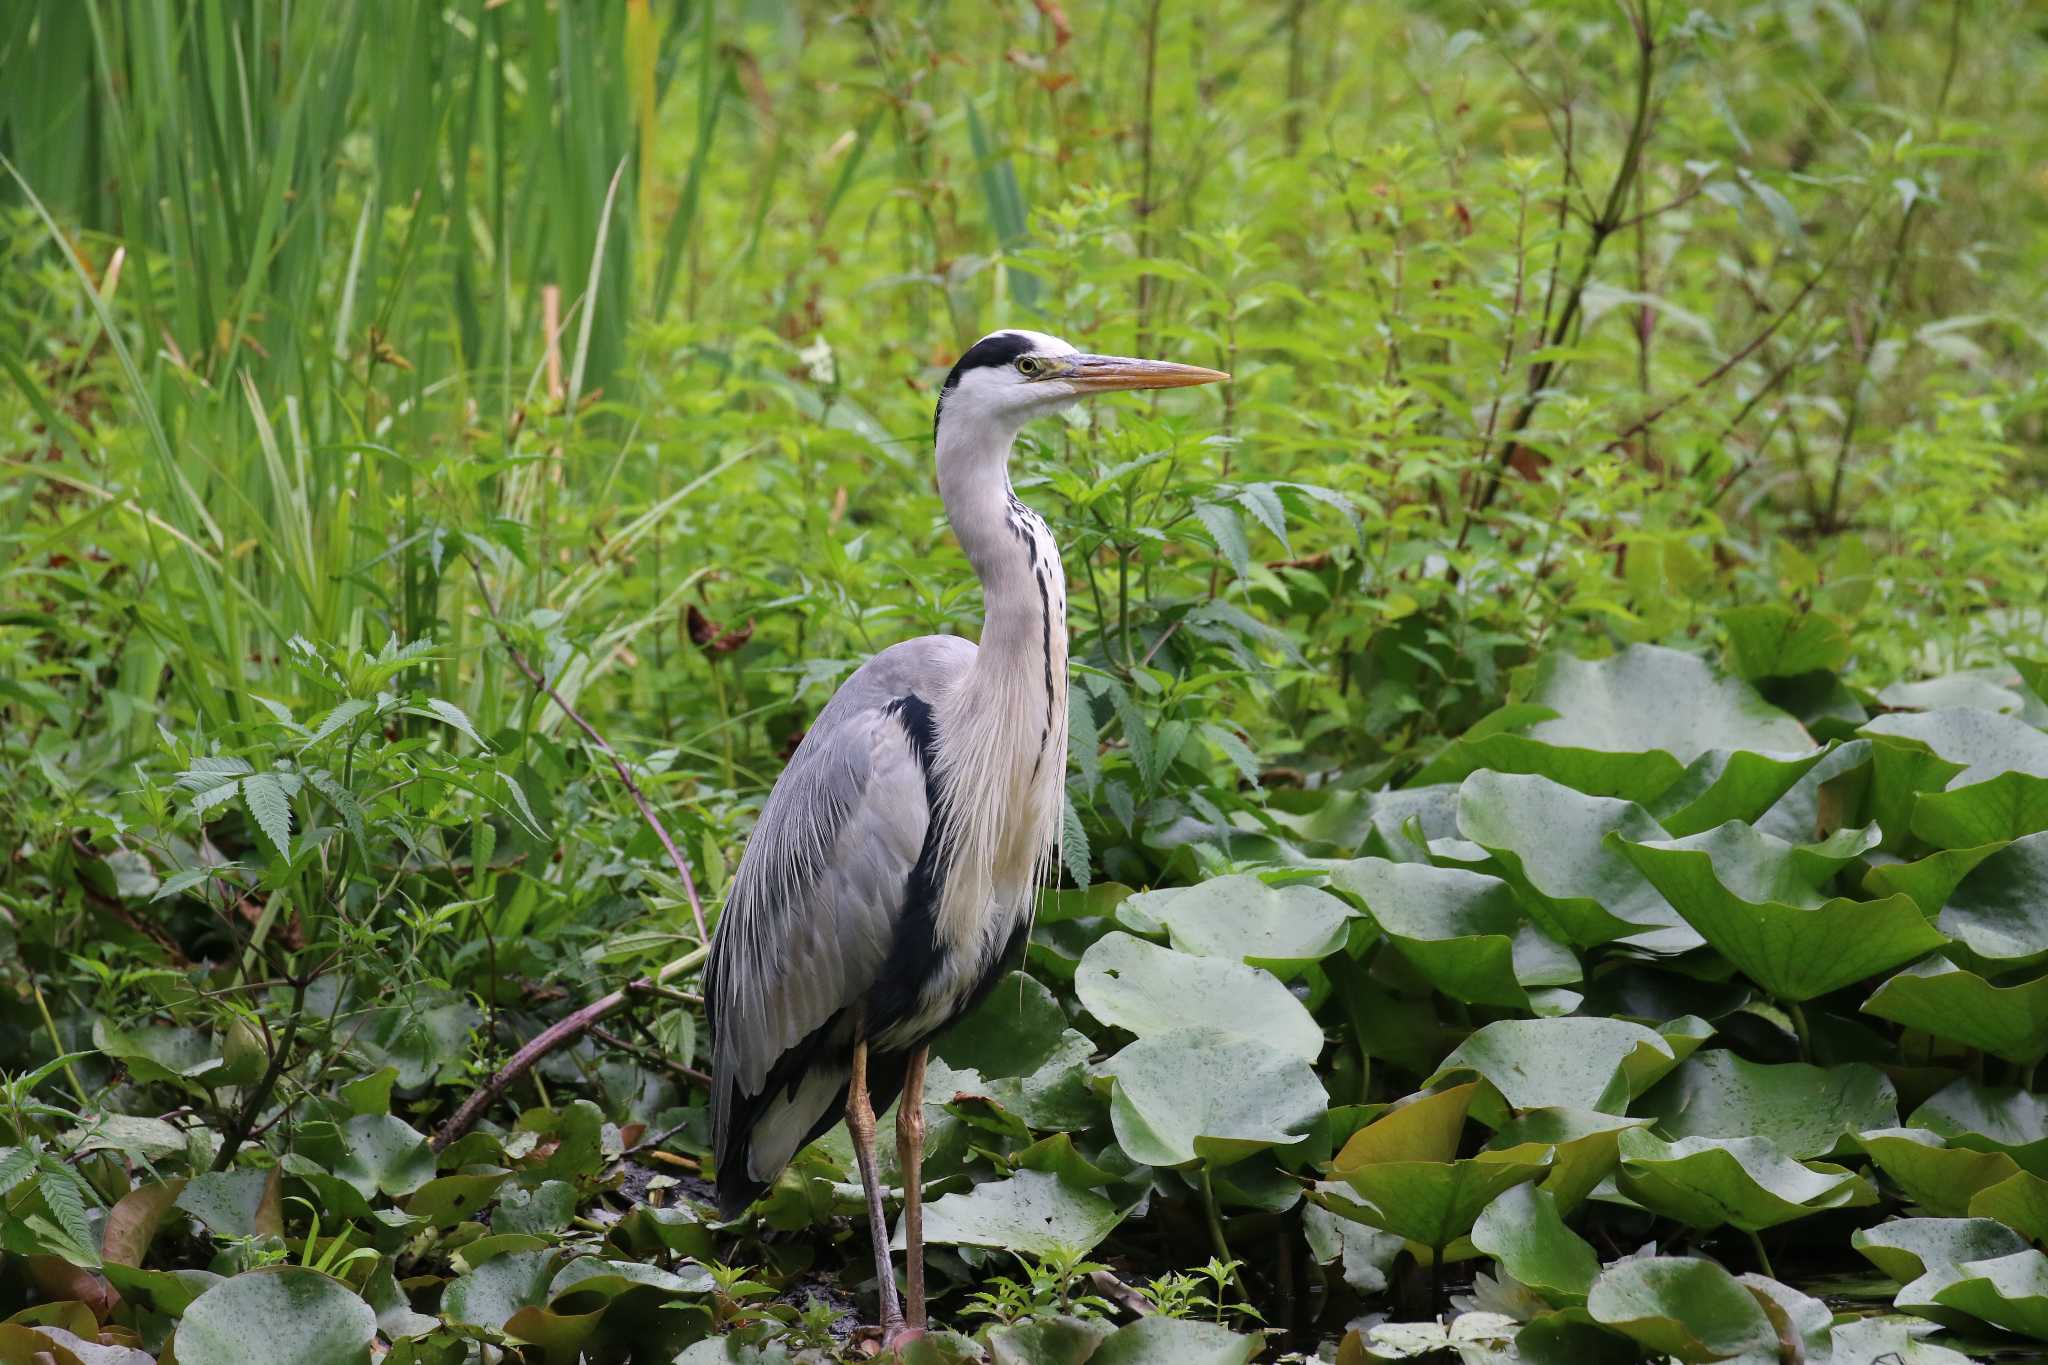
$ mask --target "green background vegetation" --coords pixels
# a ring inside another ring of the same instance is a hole
[[[978,590],[946,532],[928,466],[934,385],[962,346],[1003,323],[1234,372],[1226,388],[1100,403],[1026,434],[1014,474],[1066,549],[1076,666],[1066,860],[1021,977],[942,1049],[930,1096],[936,1315],[965,1334],[924,1348],[1021,1362],[1381,1358],[1444,1344],[1418,1323],[1448,1306],[1469,1358],[1816,1358],[1923,1361],[2048,1329],[2048,1108],[2032,1088],[2048,1039],[2048,541],[2041,302],[2048,257],[2048,22],[2019,0],[1228,5],[1101,0],[878,4],[29,0],[0,24],[0,1318],[0,1358],[303,1362],[467,1359],[698,1361],[840,1354],[873,1292],[844,1137],[821,1142],[747,1220],[706,1222],[699,945],[765,790],[836,680],[889,641],[978,626]],[[616,991],[615,1013],[488,1100],[465,1137],[450,1117],[529,1038]]]

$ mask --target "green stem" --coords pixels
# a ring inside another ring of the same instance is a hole
[[[1793,1024],[1798,1043],[1801,1060],[1810,1063],[1814,1060],[1810,1029],[1802,1006],[1796,1002],[1785,1002],[1785,1009]]]
[[[1227,1243],[1209,1170],[1204,1166],[1201,1175],[1201,1187],[1205,1217],[1213,1248],[1218,1258],[1231,1267],[1231,1279],[1241,1301],[1249,1303],[1249,1295],[1241,1273]]]
[[[1771,1262],[1759,1234],[1753,1230],[1745,1231],[1763,1275],[1771,1279],[1777,1278]]]

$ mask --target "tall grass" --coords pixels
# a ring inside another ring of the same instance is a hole
[[[272,677],[275,652],[289,635],[352,642],[452,634],[453,659],[476,643],[442,591],[464,552],[458,527],[479,518],[539,519],[567,461],[598,461],[617,436],[585,437],[575,405],[603,389],[625,359],[627,333],[650,311],[635,280],[652,169],[619,175],[652,150],[657,111],[682,53],[697,96],[718,104],[718,52],[688,6],[657,18],[645,6],[358,4],[282,7],[253,0],[195,6],[67,1],[13,6],[0,39],[12,90],[0,118],[9,196],[30,205],[90,299],[94,340],[116,351],[128,424],[71,422],[86,465],[51,473],[131,522],[146,560],[126,586],[147,633],[174,658],[181,698],[213,727],[244,718],[243,684]],[[541,290],[552,285],[570,300],[561,337],[542,331]],[[477,457],[456,487],[443,477],[451,445]],[[549,394],[541,377],[566,352],[567,390]],[[532,596],[520,582],[501,582],[514,605]],[[16,374],[32,398],[38,377]]]

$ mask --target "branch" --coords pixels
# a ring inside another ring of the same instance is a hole
[[[1833,262],[1831,260],[1805,282],[1791,301],[1782,309],[1747,343],[1694,385],[1672,397],[1625,428],[1604,447],[1604,452],[1613,452],[1631,438],[1646,431],[1665,415],[1717,383],[1735,367],[1761,347],[1792,315],[1826,276]]]
[[[1622,208],[1642,165],[1653,114],[1656,43],[1647,18],[1622,5],[1636,39],[1639,56],[1634,114],[1622,157],[1600,215],[1591,221],[1586,251],[1544,345],[1551,349],[1564,344],[1576,319],[1602,249],[1624,222]],[[1486,478],[1465,519],[1457,543],[1462,548],[1475,519],[1487,510],[1497,493],[1528,428],[1543,401],[1559,362],[1547,357],[1531,367],[1525,395],[1508,429],[1502,433],[1498,454],[1482,453],[1481,463],[1490,465]]]
[[[555,1022],[518,1050],[482,1087],[475,1091],[434,1135],[431,1146],[438,1152],[467,1133],[490,1106],[541,1060],[621,1009],[632,995],[650,991],[699,966],[709,955],[708,946],[702,946],[662,967],[654,976],[640,978]]]
[[[212,1172],[224,1172],[230,1168],[239,1149],[250,1137],[263,1106],[268,1100],[284,1070],[295,1042],[308,988],[318,972],[296,977],[293,981],[293,997],[282,1038],[273,1049],[267,1069],[245,1101],[211,1166]]]
[[[544,692],[608,759],[618,779],[627,790],[647,825],[653,830],[678,873],[692,911],[700,945],[709,944],[709,935],[698,890],[689,868],[674,841],[614,748],[559,692],[554,685],[533,668],[506,631],[474,556],[470,562],[493,628],[515,666],[536,690]]]

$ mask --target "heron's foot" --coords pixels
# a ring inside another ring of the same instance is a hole
[[[881,1351],[884,1358],[892,1357],[899,1358],[901,1351],[916,1341],[926,1337],[925,1329],[899,1323],[884,1328]]]

